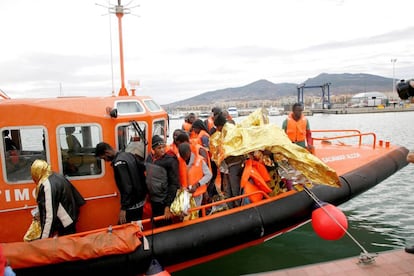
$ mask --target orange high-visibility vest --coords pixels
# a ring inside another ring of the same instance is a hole
[[[192,126],[192,124],[188,122],[184,122],[182,125],[182,129],[187,132],[190,133],[191,128]]]
[[[202,130],[197,134],[196,135],[194,131],[195,136],[190,137],[190,141],[193,143],[196,143],[201,145],[202,146],[203,146],[201,138],[204,136],[210,137],[210,135],[204,130]],[[207,147],[206,149],[208,150]]]
[[[306,132],[307,120],[306,118],[303,114],[300,119],[297,122],[293,117],[293,113],[290,113],[287,119],[286,132],[286,133],[292,142],[301,142],[306,140]]]

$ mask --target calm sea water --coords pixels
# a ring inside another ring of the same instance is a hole
[[[414,245],[414,164],[410,164],[372,189],[339,206],[348,218],[348,231],[367,251],[371,253],[400,248],[410,245]],[[240,275],[257,273],[353,256],[358,256],[362,250],[346,235],[339,241],[326,241],[318,237],[309,223],[300,228],[261,244],[201,265],[195,266],[179,272],[173,273],[174,276],[199,275]],[[414,112],[397,112],[395,113],[384,113],[337,115],[318,114],[309,117],[311,129],[358,129],[364,132],[375,132],[378,139],[387,140],[392,143],[404,146],[414,151]],[[270,117],[271,122],[281,126],[285,116]],[[181,128],[182,120],[176,120],[171,123],[171,132],[176,128]],[[238,122],[243,118],[237,118]]]

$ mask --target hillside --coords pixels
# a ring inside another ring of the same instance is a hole
[[[261,100],[275,100],[282,97],[291,96],[296,97],[298,83],[280,83],[276,84],[266,80],[259,80],[245,86],[234,88],[227,88],[203,93],[185,100],[175,102],[164,106],[166,109],[173,109],[182,106],[213,105],[218,103],[239,101],[237,102]],[[347,73],[341,74],[331,74],[323,73],[315,77],[307,79],[303,83],[307,86],[318,86],[326,83],[330,83],[330,95],[353,94],[370,91],[389,92],[392,90],[392,79],[370,74],[351,74]],[[306,89],[306,96],[314,96],[321,95],[321,89]]]

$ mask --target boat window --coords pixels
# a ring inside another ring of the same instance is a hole
[[[157,104],[154,100],[150,99],[147,99],[143,100],[145,105],[146,105],[149,110],[153,112],[161,111],[163,110],[160,105]]]
[[[118,115],[134,114],[139,113],[143,113],[144,111],[144,109],[142,105],[137,101],[117,101],[116,104],[116,108],[118,112]]]
[[[5,171],[6,182],[25,182],[29,181],[32,182],[31,171],[31,166],[34,160],[39,159],[47,160],[47,155],[45,137],[46,130],[42,127],[24,127],[20,128],[2,128],[3,140],[3,149],[2,157],[4,161],[3,171]]]
[[[61,160],[60,165],[64,175],[70,177],[83,176],[100,175],[102,172],[102,163],[95,158],[95,147],[101,140],[101,129],[96,125],[66,125],[58,128],[57,131]]]
[[[117,135],[118,151],[124,151],[131,152],[140,155],[142,158],[144,149],[143,144],[148,139],[146,134],[147,124],[144,122],[136,122],[135,126],[133,123],[120,125],[117,128]]]
[[[151,135],[158,135],[162,137],[167,137],[167,126],[165,120],[158,120],[153,122],[153,134]]]

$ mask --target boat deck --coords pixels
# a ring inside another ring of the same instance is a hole
[[[303,266],[264,273],[253,274],[259,276],[277,276],[304,275],[321,276],[328,275],[332,276],[359,275],[371,275],[375,276],[388,275],[409,275],[414,276],[414,254],[407,253],[403,250],[394,250],[379,253],[374,262],[370,264],[359,264],[359,257],[354,257],[327,262]]]

